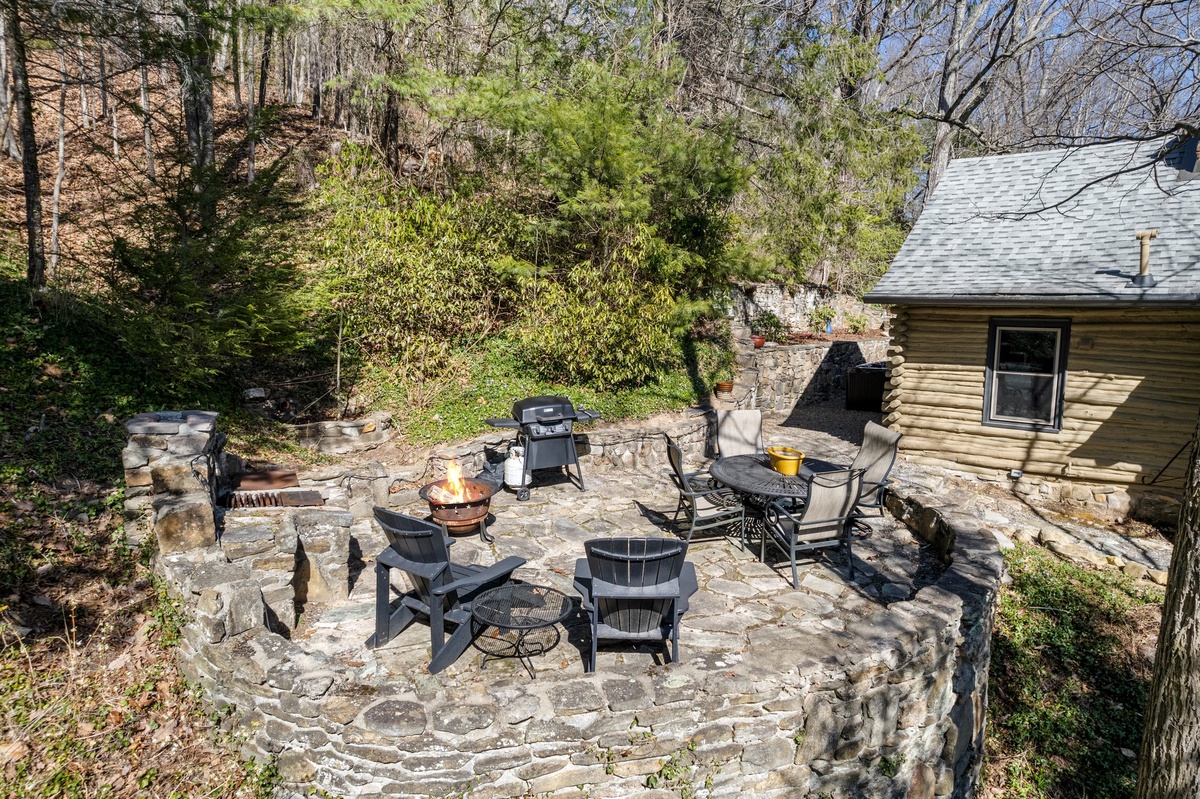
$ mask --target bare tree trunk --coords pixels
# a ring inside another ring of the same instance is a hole
[[[292,61],[289,62],[286,82],[288,85],[288,102],[289,106],[299,106],[300,102],[299,92],[296,89],[296,83],[300,76],[300,72],[304,66],[304,61],[300,57],[300,48],[299,37],[293,36],[289,49],[292,50]]]
[[[147,67],[143,64],[139,69],[141,85],[141,103],[146,163],[146,175],[152,182],[156,179],[153,143],[149,88]]]
[[[951,159],[953,139],[953,128],[948,122],[938,121],[935,126],[935,131],[925,192],[926,199],[932,195],[941,179],[944,175]]]
[[[50,251],[47,272],[48,279],[53,279],[57,269],[60,257],[59,244],[60,203],[61,191],[65,173],[65,119],[67,95],[67,65],[65,52],[59,47],[59,51],[62,80],[59,93],[57,135],[57,167],[52,196]]]
[[[227,71],[229,61],[231,30],[226,30],[222,35],[220,48],[219,48],[214,68],[216,72],[223,74]]]
[[[27,232],[27,282],[31,290],[38,290],[44,287],[46,281],[40,180],[37,158],[37,148],[32,111],[32,100],[28,80],[25,45],[20,25],[18,0],[0,0],[0,8],[11,51],[11,71],[13,76],[14,102],[20,132]]]
[[[256,169],[256,133],[255,129],[256,119],[256,109],[255,86],[253,40],[248,41],[248,57],[247,61],[250,70],[248,76],[247,87],[249,94],[246,110],[247,114],[247,182],[252,183],[255,177]]]
[[[323,114],[321,81],[317,78],[312,81],[311,86],[312,97],[311,110],[311,118],[320,120]],[[313,72],[316,73],[316,68]]]
[[[339,85],[334,91],[334,103],[332,119],[333,126],[337,126],[342,123],[344,111],[344,88]],[[338,78],[342,76],[343,65],[342,54],[343,43],[341,34],[335,33],[334,54],[334,76]]]
[[[0,111],[0,147],[0,152],[16,160],[20,160],[21,154],[12,135],[13,120],[15,116],[15,112],[10,104],[6,104]]]
[[[211,30],[206,16],[210,13],[209,0],[195,0],[184,11],[182,20],[185,30],[185,50],[179,56],[182,81],[181,91],[188,144],[193,170],[198,172],[212,165],[215,159],[213,133],[214,125],[213,108]]]
[[[967,13],[967,0],[955,0],[951,27],[943,64],[938,96],[938,115],[940,119],[936,124],[935,136],[926,187],[926,197],[932,195],[945,172],[950,161],[953,139],[953,131],[948,120],[954,112],[953,104],[957,98],[960,64]]]
[[[281,55],[283,98],[285,104],[293,104],[294,100],[293,82],[297,64],[296,53],[289,40],[286,36],[281,43]]]
[[[1156,655],[1154,673],[1147,705],[1136,792],[1137,799],[1194,799],[1200,795],[1200,684],[1200,428],[1198,424],[1186,478],[1184,500],[1175,537]]]
[[[294,90],[295,94],[294,103],[297,107],[304,105],[306,99],[305,92],[309,82],[309,73],[311,68],[310,57],[310,50],[308,44],[311,34],[306,32],[303,45],[298,38],[296,44],[299,68],[296,78]]]
[[[107,69],[104,43],[100,42],[98,46],[98,64],[101,104],[101,118],[107,118],[110,112],[108,92]]]
[[[0,152],[16,160],[20,160],[21,154],[16,138],[13,132],[16,122],[16,111],[9,79],[10,74],[6,30],[3,15],[0,15]]]
[[[88,86],[88,77],[86,71],[86,57],[82,35],[77,39],[77,49],[79,60],[79,71],[80,79],[79,88],[81,119],[81,125],[86,128],[93,126],[89,107]]]
[[[322,89],[324,60],[320,56],[320,42],[318,37],[315,46],[312,41],[314,37],[310,37],[309,45],[311,50],[309,58],[308,81],[311,92],[311,117],[318,120],[322,119]]]
[[[196,199],[196,224],[201,233],[212,228],[216,215],[216,198],[211,188],[211,172],[215,163],[214,134],[214,103],[212,73],[214,42],[210,21],[213,0],[185,0],[177,5],[181,34],[179,44],[174,54],[180,71],[180,90],[190,162],[190,175]],[[185,238],[191,234],[186,223],[180,231]]]
[[[259,75],[258,100],[258,109],[261,110],[264,106],[270,66],[270,53],[272,44],[273,32],[273,26],[268,24],[265,31],[261,54],[261,61]]]
[[[242,50],[240,33],[241,21],[236,16],[236,4],[235,6],[235,17],[231,25],[230,35],[231,41],[231,60],[233,72],[232,76],[235,108],[241,109],[243,104],[241,80],[242,70]]]

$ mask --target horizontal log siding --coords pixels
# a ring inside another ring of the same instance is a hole
[[[1112,310],[1064,309],[1051,313],[1043,311],[906,307],[896,308],[889,351],[890,372],[884,407],[887,424],[904,433],[901,446],[912,461],[955,464],[967,471],[994,477],[1021,468],[1026,474],[1112,484],[1137,483],[1142,476],[1153,477],[1192,436],[1200,403],[1200,310]],[[1070,318],[1071,327],[1062,431],[1057,433],[1025,431],[982,425],[984,378],[989,317]],[[1163,478],[1181,478],[1186,460],[1180,457]]]

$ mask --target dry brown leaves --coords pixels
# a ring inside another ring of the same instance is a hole
[[[0,709],[0,797],[176,796],[253,797],[253,780],[236,753],[236,741],[220,733],[196,687],[183,680],[171,651],[162,647],[155,610],[158,599],[148,572],[115,546],[111,531],[121,529],[117,519],[107,512],[84,522],[71,512],[81,499],[76,495],[53,495],[44,486],[36,509],[0,498],[0,522],[36,546],[35,551],[51,565],[0,604],[0,694],[6,698]],[[17,625],[33,629],[21,640],[14,631]]]

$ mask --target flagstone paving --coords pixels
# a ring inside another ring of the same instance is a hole
[[[851,581],[841,551],[818,553],[800,561],[800,589],[791,587],[789,563],[768,547],[768,565],[759,561],[757,536],[743,552],[734,528],[729,536],[697,534],[689,548],[688,559],[696,565],[700,587],[683,622],[681,645],[683,659],[704,656],[739,658],[750,646],[768,646],[789,636],[785,631],[828,634],[897,600],[909,598],[932,573],[932,558],[904,526],[889,517],[870,520],[870,533],[857,533],[853,541],[856,576]],[[664,470],[586,474],[586,492],[563,479],[535,482],[528,502],[518,502],[512,492],[503,489],[493,500],[490,545],[473,533],[457,535],[451,551],[456,562],[488,564],[513,554],[529,561],[513,575],[518,580],[551,586],[576,599],[572,584],[575,560],[583,555],[583,542],[597,536],[668,536],[678,496]],[[386,646],[373,651],[363,645],[373,630],[374,577],[369,556],[345,604],[306,607],[293,637],[359,667],[364,680],[419,674],[429,660],[429,627],[418,621]],[[539,679],[558,673],[583,673],[582,654],[589,645],[586,617],[578,611],[556,631],[561,640],[543,656],[535,658]],[[795,430],[770,426],[769,440],[800,443],[810,455],[849,464],[858,443],[808,430]],[[601,646],[598,671],[642,670],[664,660],[661,647]],[[473,648],[439,678],[495,679],[509,674],[525,676],[516,660],[489,661],[480,672],[482,653]],[[364,555],[383,548],[383,535],[376,531],[359,542]],[[428,507],[418,501],[396,509],[424,517]]]
[[[926,546],[890,516],[870,520],[870,533],[854,535],[855,579],[850,581],[842,553],[828,550],[800,561],[800,589],[791,588],[789,566],[776,550],[768,548],[770,565],[759,562],[757,536],[743,552],[736,535],[695,537],[687,557],[696,565],[700,586],[682,626],[682,658],[705,656],[737,658],[751,646],[797,645],[794,633],[828,634],[891,603],[907,599],[936,576],[940,568]],[[535,482],[529,501],[519,503],[509,490],[500,491],[492,501],[491,545],[474,534],[456,535],[452,552],[456,562],[488,564],[513,554],[529,561],[513,575],[517,580],[552,586],[575,598],[572,581],[575,560],[583,555],[583,542],[596,536],[669,536],[677,495],[663,469],[586,473],[586,492],[563,479]],[[1170,543],[1158,535],[1132,537],[1110,527],[1091,526],[1040,510],[1002,493],[981,490],[982,484],[944,470],[900,462],[892,475],[941,499],[942,503],[978,517],[1002,539],[1040,540],[1065,556],[1089,552],[1099,566],[1106,558],[1163,571],[1170,561]],[[421,673],[429,659],[429,628],[418,621],[386,646],[373,651],[363,645],[373,630],[374,577],[372,555],[386,544],[380,531],[356,524],[363,561],[347,604],[307,606],[294,636],[357,667],[364,681]],[[787,443],[828,462],[848,464],[857,452],[865,422],[879,415],[845,411],[838,402],[799,407],[789,415],[766,416],[763,435],[767,443]],[[583,671],[581,655],[589,645],[586,617],[578,611],[557,629],[558,644],[535,661],[541,678],[556,673],[575,674]],[[598,671],[642,670],[663,660],[661,649],[612,646],[600,648]],[[472,649],[438,679],[494,679],[510,674],[525,677],[517,661],[490,661],[480,673],[481,652]],[[428,508],[410,492],[412,501],[394,508],[424,517]],[[1073,547],[1056,547],[1054,540],[1069,542]]]

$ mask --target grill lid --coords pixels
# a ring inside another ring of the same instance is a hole
[[[576,419],[576,413],[570,399],[563,396],[539,396],[517,401],[513,406],[513,418],[522,424],[549,423]]]

